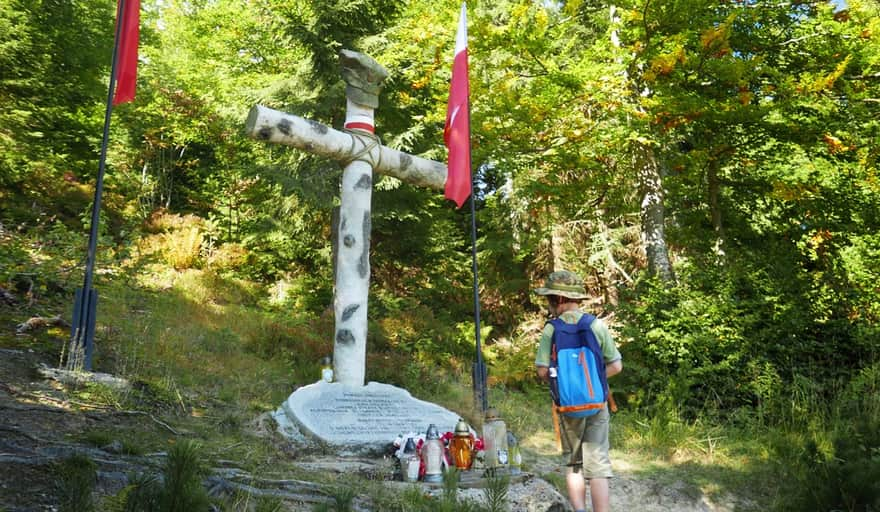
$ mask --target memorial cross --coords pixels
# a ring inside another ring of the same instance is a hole
[[[251,109],[246,124],[246,133],[255,139],[288,145],[341,162],[344,166],[341,187],[341,203],[337,241],[334,306],[335,326],[333,363],[336,382],[359,387],[365,385],[365,370],[367,323],[367,304],[370,272],[369,255],[371,224],[370,216],[373,171],[389,175],[411,184],[443,190],[446,182],[447,169],[445,164],[405,153],[381,145],[374,133],[374,110],[378,105],[378,94],[387,75],[385,69],[369,56],[343,49],[340,54],[341,71],[346,87],[347,108],[344,131],[339,131],[320,123],[257,105]]]

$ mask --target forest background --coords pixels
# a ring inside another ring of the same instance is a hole
[[[678,454],[726,453],[728,463],[780,478],[758,492],[758,501],[783,510],[880,509],[880,287],[880,184],[876,162],[880,151],[880,5],[873,1],[699,1],[546,2],[496,0],[469,3],[471,102],[482,325],[492,398],[509,417],[523,416],[521,430],[546,428],[544,415],[526,412],[547,400],[533,374],[534,348],[544,319],[542,302],[529,293],[553,269],[567,268],[585,276],[592,299],[587,306],[613,326],[626,369],[612,384],[620,407],[616,441],[659,451],[670,461]],[[247,374],[219,392],[225,400],[273,408],[294,385],[316,381],[318,360],[332,351],[331,222],[342,174],[337,164],[293,149],[256,143],[241,134],[248,109],[257,103],[340,127],[346,106],[336,56],[343,47],[368,53],[390,71],[376,114],[377,133],[388,146],[445,162],[442,135],[459,3],[445,0],[143,0],[137,100],[113,110],[95,286],[99,291],[96,369],[141,378],[158,386],[209,388],[227,349],[247,354],[231,372]],[[3,313],[10,323],[24,311],[69,317],[74,289],[81,283],[112,46],[115,1],[0,0],[0,285],[30,298]],[[419,397],[446,402],[466,399],[474,342],[469,210],[458,210],[436,193],[377,176],[373,199],[367,379],[404,386]]]

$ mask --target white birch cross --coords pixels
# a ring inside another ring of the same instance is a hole
[[[365,383],[367,308],[370,270],[369,257],[371,222],[370,218],[373,171],[392,176],[411,184],[444,190],[448,169],[445,164],[405,153],[380,145],[374,134],[374,110],[378,105],[378,94],[387,75],[385,69],[369,56],[343,49],[339,56],[343,79],[347,85],[346,91],[347,103],[345,131],[339,131],[320,123],[257,105],[251,109],[246,125],[246,133],[255,139],[288,145],[341,162],[344,166],[341,187],[341,202],[337,244],[334,306],[335,328],[333,363],[336,382],[362,387]]]

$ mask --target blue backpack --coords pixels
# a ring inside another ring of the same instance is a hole
[[[584,417],[596,414],[604,408],[609,394],[603,352],[590,326],[596,317],[584,313],[577,324],[569,324],[558,318],[549,321],[554,328],[551,344],[550,389],[555,411],[570,417]],[[555,368],[556,378],[552,377]]]

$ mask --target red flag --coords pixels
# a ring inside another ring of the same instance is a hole
[[[469,196],[472,188],[470,146],[469,92],[466,3],[463,1],[457,33],[453,66],[444,137],[445,143],[448,149],[448,161],[447,178],[445,186],[445,197],[454,201],[459,209]]]
[[[118,32],[116,74],[117,79],[113,105],[131,101],[134,99],[137,74],[138,46],[139,38],[139,22],[140,0],[124,0],[120,9],[117,10],[117,23],[121,23],[121,28]]]

